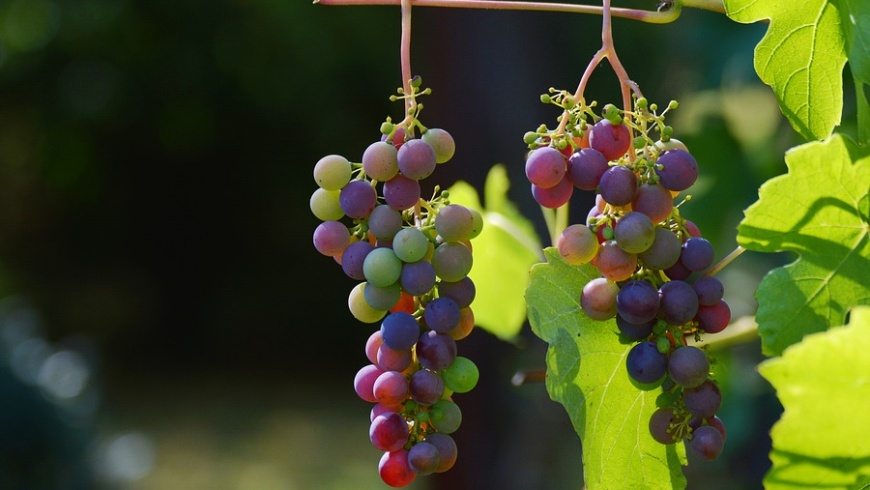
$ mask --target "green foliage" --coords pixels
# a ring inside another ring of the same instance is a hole
[[[782,357],[764,362],[759,368],[760,373],[774,385],[785,412],[772,429],[773,450],[770,457],[774,465],[765,478],[765,487],[769,490],[800,488],[868,488],[860,483],[870,483],[870,447],[867,443],[867,436],[870,432],[870,420],[866,413],[870,390],[866,375],[870,372],[870,358],[866,355],[870,348],[870,307],[858,307],[852,310],[850,325],[808,336],[800,343],[785,350]]]
[[[756,292],[759,305],[756,317],[766,355],[777,355],[809,333],[826,330],[830,325],[843,324],[847,310],[855,305],[870,304],[867,280],[870,276],[870,242],[868,238],[868,189],[870,185],[870,149],[861,149],[845,137],[837,135],[825,142],[813,142],[795,148],[785,155],[789,174],[772,179],[761,187],[758,201],[747,210],[738,230],[738,243],[748,249],[766,252],[790,251],[800,253],[800,258],[787,266],[775,269],[765,277]]]
[[[847,59],[841,15],[836,6],[827,0],[809,0],[801,3],[798,9],[794,3],[771,0],[725,0],[728,17],[738,22],[748,23],[770,19],[770,28],[755,50],[755,69],[762,81],[773,88],[779,100],[781,109],[797,132],[809,140],[826,138],[840,122],[843,103],[842,71]]]
[[[589,489],[624,489],[628,488],[659,489],[685,488],[686,482],[680,468],[686,461],[684,445],[678,444],[665,446],[653,440],[648,429],[649,418],[656,408],[656,398],[661,390],[641,391],[632,383],[625,369],[625,362],[630,346],[620,343],[615,321],[599,322],[588,319],[580,310],[579,299],[584,284],[600,275],[592,265],[570,266],[563,261],[554,247],[544,251],[548,262],[533,266],[526,296],[529,320],[535,334],[550,344],[547,355],[547,388],[551,398],[564,405],[583,444],[583,460],[586,484]]]
[[[836,0],[840,10],[844,32],[849,63],[856,89],[859,137],[859,142],[863,144],[870,143],[870,107],[865,90],[870,83],[870,2],[863,0]]]
[[[448,189],[450,202],[463,205],[480,211],[485,222],[481,234],[474,239],[474,264],[469,276],[476,284],[476,296],[473,305],[476,323],[480,327],[505,340],[512,339],[519,333],[527,317],[523,296],[528,280],[528,271],[532,265],[542,260],[540,255],[541,245],[531,222],[521,214],[507,198],[509,183],[504,166],[496,165],[489,171],[485,184],[484,192],[486,207],[482,205],[475,189],[466,182],[458,182]]]

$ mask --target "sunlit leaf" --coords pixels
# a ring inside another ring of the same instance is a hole
[[[799,2],[772,0],[724,0],[728,17],[738,22],[749,23],[770,19],[770,27],[755,49],[755,69],[762,81],[773,88],[779,100],[781,110],[796,130],[807,139],[823,139],[831,134],[840,121],[843,104],[842,71],[847,59],[844,33],[839,9],[829,0],[807,0]]]
[[[852,311],[850,325],[807,336],[803,341],[786,349],[782,356],[762,363],[759,372],[772,383],[784,408],[784,413],[771,432],[773,447],[771,458],[773,465],[765,479],[765,488],[769,490],[804,488],[834,489],[865,488],[861,483],[870,483],[870,446],[866,437],[870,432],[870,418],[866,415],[870,400],[870,320],[870,307],[857,307]]]
[[[469,276],[475,283],[476,295],[472,308],[478,326],[505,340],[512,339],[519,333],[526,318],[526,308],[523,296],[528,280],[530,267],[541,260],[541,244],[534,232],[533,224],[520,214],[506,196],[509,184],[504,167],[496,165],[490,170],[485,184],[486,208],[482,206],[476,190],[466,182],[458,182],[448,189],[450,202],[464,205],[482,212],[484,220],[483,232],[472,241],[474,253],[474,265]]]
[[[582,442],[584,473],[587,487],[591,490],[654,489],[685,488],[686,482],[680,466],[686,464],[684,445],[678,444],[665,446],[653,440],[648,429],[649,418],[656,408],[655,401],[661,389],[642,391],[632,384],[625,368],[625,360],[631,345],[620,344],[615,321],[599,322],[588,319],[580,310],[579,299],[583,287],[589,280],[601,276],[593,266],[570,266],[562,260],[556,249],[549,248],[545,251],[548,262],[536,265],[532,268],[530,285],[526,294],[529,319],[534,333],[550,344],[547,355],[547,388],[551,397],[565,407]]]
[[[860,148],[844,137],[836,135],[827,141],[805,144],[789,151],[785,158],[789,170],[788,174],[772,179],[761,187],[758,201],[746,210],[745,217],[738,228],[738,243],[747,249],[765,252],[791,251],[800,254],[800,258],[787,266],[773,270],[763,280],[755,293],[759,304],[756,316],[765,354],[776,355],[809,333],[826,330],[829,326],[843,324],[846,313],[852,306],[870,304],[870,241],[868,237],[868,192],[870,188],[870,148]]]

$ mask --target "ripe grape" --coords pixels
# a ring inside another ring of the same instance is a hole
[[[383,183],[383,193],[386,203],[391,207],[399,211],[411,208],[417,204],[421,197],[421,189],[419,181],[411,179],[403,175],[399,174]]]
[[[377,448],[383,451],[396,451],[402,448],[408,440],[409,432],[407,423],[403,417],[399,414],[394,412],[386,412],[374,418],[370,426],[370,438],[373,445]]]
[[[378,467],[379,474],[383,482],[393,487],[403,487],[408,485],[415,479],[416,475],[413,471],[408,461],[408,457],[409,451],[403,448],[390,452],[385,452],[380,459]]]
[[[377,204],[377,195],[375,190],[368,181],[360,180],[356,180],[349,183],[341,189],[339,197],[339,203],[344,213],[349,217],[355,219],[362,219],[367,218]]]
[[[440,462],[438,450],[434,445],[425,441],[416,443],[409,451],[408,461],[411,468],[417,475],[427,475],[435,472]]]
[[[395,177],[399,170],[397,159],[397,151],[395,146],[389,143],[380,141],[370,144],[363,154],[362,159],[363,170],[368,178],[379,181],[386,181]]]
[[[350,235],[349,231],[345,225],[338,221],[325,221],[318,225],[313,234],[313,242],[317,251],[326,256],[334,256],[340,254],[348,244],[350,239]]]
[[[651,246],[646,250],[638,254],[638,259],[645,267],[660,270],[666,270],[678,263],[681,251],[681,243],[678,237],[667,228],[656,227],[654,231],[654,240]]]
[[[417,262],[407,263],[403,264],[399,282],[401,288],[410,295],[415,296],[420,296],[429,292],[436,285],[436,276],[434,268],[431,263],[425,260],[418,260]]]
[[[673,209],[673,198],[668,190],[658,184],[652,183],[647,183],[639,186],[632,202],[632,210],[647,215],[653,223],[659,223],[668,219]]]
[[[598,186],[604,172],[609,168],[608,161],[600,151],[590,148],[585,148],[576,152],[568,158],[567,169],[567,178],[573,185],[579,189],[589,191],[594,191]]]
[[[694,282],[693,287],[698,297],[700,305],[710,306],[715,304],[721,300],[724,294],[724,286],[718,279],[712,276],[704,276],[699,278]]]
[[[474,219],[470,210],[464,206],[454,204],[450,204],[440,209],[434,223],[435,228],[439,235],[446,241],[461,241],[469,238],[474,228]]]
[[[392,240],[397,233],[402,229],[402,217],[400,213],[388,205],[384,204],[380,204],[375,207],[369,215],[368,220],[369,231],[379,240]]]
[[[447,434],[441,433],[433,433],[426,436],[425,441],[433,445],[438,449],[439,457],[439,464],[435,471],[437,473],[442,473],[450,469],[455,463],[458,454],[457,447],[453,438]]]
[[[410,394],[413,400],[422,405],[427,406],[435,403],[442,398],[444,391],[445,383],[442,377],[432,371],[425,369],[420,369],[413,373],[410,379],[409,384]]]
[[[376,357],[378,366],[385,371],[392,371],[401,372],[405,370],[412,364],[413,358],[411,349],[405,350],[399,350],[393,349],[386,345],[382,344],[378,349]]]
[[[704,418],[712,417],[719,410],[722,401],[720,389],[715,383],[709,380],[705,380],[702,384],[694,388],[684,389],[683,394],[683,400],[687,410],[697,417]]]
[[[671,353],[668,363],[668,371],[671,378],[676,383],[684,388],[693,388],[700,385],[706,380],[709,373],[710,364],[706,354],[699,348],[692,346],[684,346],[676,349]]]
[[[555,186],[563,180],[566,172],[566,160],[563,154],[553,147],[546,146],[537,148],[531,151],[528,156],[525,165],[525,172],[529,182],[540,188],[550,188]]]
[[[599,186],[599,192],[604,200],[608,203],[615,206],[623,206],[631,203],[636,194],[637,188],[637,176],[632,170],[624,166],[612,166],[602,175]]]
[[[381,325],[380,330],[383,344],[395,350],[410,350],[416,342],[420,333],[420,327],[416,318],[410,314],[402,312],[397,312],[386,316]]]
[[[473,264],[473,258],[470,250],[463,243],[457,242],[444,242],[436,247],[431,260],[432,264],[435,269],[436,274],[440,279],[451,282],[455,282],[460,280],[467,276],[471,269]]]
[[[572,183],[566,178],[564,178],[554,186],[550,188],[543,188],[531,183],[531,192],[533,197],[538,204],[544,207],[552,209],[558,208],[568,203],[573,193],[574,187]]]
[[[712,246],[707,239],[700,237],[692,237],[685,241],[682,246],[680,261],[687,269],[693,272],[703,271],[712,265],[714,258],[714,251]]]
[[[603,276],[615,282],[626,280],[634,273],[637,265],[637,258],[636,254],[627,252],[620,248],[615,240],[608,240],[601,244],[597,253],[595,262]]]
[[[416,345],[416,352],[418,360],[423,367],[435,371],[441,371],[452,363],[456,357],[457,353],[457,349],[455,341],[448,335],[429,330],[421,334]]]
[[[639,325],[654,320],[659,309],[659,294],[655,287],[647,281],[643,280],[635,280],[627,283],[620,289],[616,299],[618,315],[630,323]]]
[[[720,332],[726,328],[730,322],[731,318],[731,313],[730,308],[724,300],[721,300],[712,305],[700,305],[697,314],[695,318],[700,328],[708,333],[716,333]]]
[[[681,149],[674,149],[665,152],[658,159],[656,163],[662,167],[656,169],[660,184],[667,189],[674,191],[681,191],[687,189],[697,180],[698,174],[698,166],[696,161],[692,155],[686,151]]]
[[[617,313],[616,299],[620,288],[614,282],[602,277],[591,280],[583,287],[580,300],[581,308],[587,316],[595,320],[603,321],[614,317]]]
[[[455,282],[441,281],[438,284],[438,292],[440,297],[447,297],[453,300],[460,309],[465,308],[472,304],[476,294],[476,289],[474,283],[471,278],[467,276]]]
[[[569,226],[562,232],[557,241],[557,247],[560,254],[566,262],[572,265],[578,265],[586,263],[593,259],[597,253],[599,246],[597,238],[593,232],[586,226],[581,224],[575,224]]]
[[[350,278],[358,280],[365,280],[363,269],[363,265],[365,258],[374,247],[368,241],[356,241],[348,245],[344,250],[342,254],[341,265],[343,272]]]
[[[424,313],[424,319],[426,324],[430,329],[440,333],[445,333],[449,331],[459,324],[460,318],[460,308],[452,299],[445,297],[440,297],[433,300],[427,304]]]
[[[378,366],[373,364],[369,364],[360,369],[355,376],[354,381],[354,389],[357,395],[362,399],[369,402],[377,402],[377,398],[375,397],[373,387],[375,382],[384,371]]]
[[[633,341],[646,339],[650,336],[657,321],[655,319],[639,324],[632,323],[617,315],[616,318],[616,323],[619,330],[626,338]]]
[[[639,383],[644,384],[653,383],[663,378],[667,370],[667,365],[668,361],[667,357],[658,350],[655,342],[649,341],[645,341],[637,344],[629,350],[626,360],[626,365],[629,376]]]
[[[694,453],[707,460],[714,460],[720,455],[724,447],[724,439],[719,431],[715,428],[711,426],[702,426],[692,432],[692,437],[688,444]]]
[[[407,141],[398,149],[397,156],[397,162],[400,173],[407,178],[419,181],[429,176],[434,170],[436,166],[436,155],[434,150],[430,144],[421,139],[412,139]]]
[[[638,212],[632,211],[620,218],[616,223],[614,230],[614,237],[618,246],[627,252],[637,254],[649,249],[655,239],[655,227],[649,217],[644,214]]]
[[[670,325],[681,325],[693,319],[698,311],[698,299],[693,287],[683,281],[673,280],[663,284],[659,289],[660,302],[659,317]]]
[[[653,439],[662,444],[672,444],[678,441],[671,429],[672,425],[677,423],[678,421],[672,408],[668,407],[664,407],[656,410],[650,418],[649,425],[649,429]]]
[[[631,140],[629,128],[623,124],[614,124],[606,119],[602,119],[594,124],[589,131],[589,143],[590,147],[602,153],[607,160],[611,161],[615,161],[622,157],[628,151],[631,144]]]

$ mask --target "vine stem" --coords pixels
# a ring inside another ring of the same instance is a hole
[[[413,4],[417,6],[473,9],[504,10],[545,11],[601,15],[603,11],[602,7],[595,6],[549,2],[522,1],[489,0],[413,0]],[[670,9],[659,11],[652,11],[636,9],[620,8],[613,9],[613,15],[620,17],[649,23],[660,24],[673,22],[679,17],[682,4],[675,3]],[[401,5],[404,0],[314,0],[315,4],[343,6],[388,5]],[[703,0],[691,0],[685,3],[699,3]],[[715,3],[720,0],[710,0]]]
[[[742,254],[746,249],[741,246],[737,246],[734,250],[707,271],[703,276],[712,276],[716,274]]]
[[[403,91],[405,96],[405,122],[411,119],[416,103],[414,97],[408,97],[414,93],[411,84],[412,73],[410,64],[411,27],[411,0],[401,0],[401,36],[400,49],[401,71]]]

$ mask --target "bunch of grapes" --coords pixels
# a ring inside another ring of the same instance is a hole
[[[670,137],[672,129],[664,124],[664,113],[677,106],[673,101],[661,115],[644,99],[636,99],[634,111],[624,115],[612,105],[606,105],[600,118],[590,108],[574,102],[569,94],[544,95],[544,101],[560,105],[569,116],[563,132],[550,131],[544,126],[526,134],[525,141],[531,149],[526,160],[526,174],[532,185],[532,194],[541,206],[554,208],[568,203],[574,188],[596,192],[596,202],[588,214],[585,224],[570,224],[558,238],[557,248],[566,262],[576,265],[592,263],[602,275],[585,284],[579,302],[585,315],[600,322],[614,318],[623,341],[633,343],[626,360],[627,373],[635,385],[645,390],[661,387],[663,391],[648,427],[654,439],[666,445],[682,441],[704,459],[716,459],[723,449],[727,431],[716,414],[721,404],[721,393],[710,372],[710,360],[705,350],[689,344],[688,339],[700,340],[700,334],[721,332],[730,322],[731,310],[723,298],[723,283],[705,272],[713,265],[714,249],[695,224],[681,216],[674,199],[698,178],[698,164],[684,144]],[[655,131],[661,136],[655,141],[650,135]]]
[[[471,240],[480,233],[483,221],[479,212],[448,201],[449,195],[436,189],[433,198],[426,200],[421,197],[420,181],[431,175],[437,166],[451,159],[456,148],[452,136],[443,129],[422,127],[415,117],[408,122],[393,125],[389,119],[381,127],[382,137],[365,150],[358,164],[338,155],[328,155],[316,163],[313,176],[319,187],[310,199],[311,210],[322,222],[314,232],[314,247],[322,254],[334,258],[348,277],[360,281],[351,291],[347,302],[353,317],[365,323],[381,323],[368,339],[365,350],[369,363],[360,369],[354,378],[354,388],[359,398],[372,403],[369,438],[374,446],[384,452],[379,464],[379,474],[384,482],[395,487],[407,486],[416,476],[447,471],[456,462],[457,446],[450,434],[457,430],[463,416],[452,394],[469,392],[477,384],[479,372],[472,360],[457,355],[457,341],[467,337],[474,327],[474,316],[470,306],[477,290],[468,275],[472,267]],[[421,137],[414,138],[414,129],[421,129]]]

